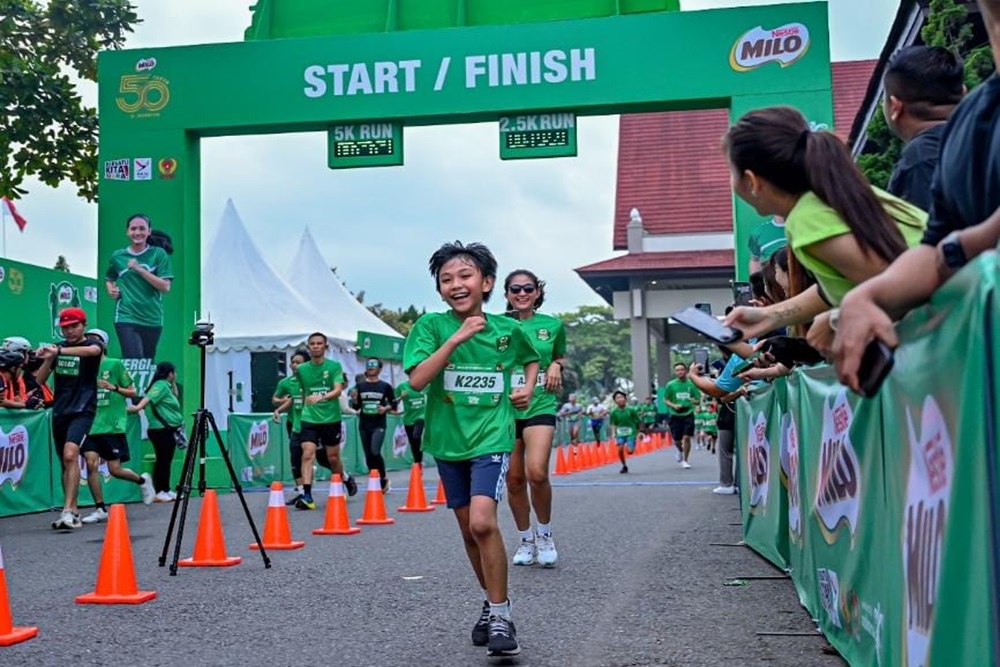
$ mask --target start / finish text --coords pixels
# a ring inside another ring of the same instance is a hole
[[[462,60],[463,71],[460,75],[464,88],[497,87],[556,84],[568,82],[594,81],[597,77],[597,56],[594,48],[483,54],[466,56]],[[303,93],[310,98],[320,98],[327,95],[340,96],[387,94],[417,91],[420,84],[419,72],[423,69],[424,61],[417,59],[410,60],[343,63],[324,65],[311,65],[305,68]],[[433,87],[433,91],[441,91],[447,83],[452,61],[451,56],[444,56],[438,64]]]

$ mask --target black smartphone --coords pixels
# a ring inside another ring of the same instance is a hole
[[[698,348],[694,350],[694,363],[699,365],[703,373],[706,370],[709,356],[709,351],[704,348]]]
[[[752,299],[752,288],[750,282],[733,282],[732,285],[733,295],[733,299],[736,306],[749,306]]]
[[[670,317],[679,323],[705,336],[710,339],[723,344],[728,344],[740,341],[744,335],[737,329],[726,326],[720,321],[714,317],[697,308],[692,306],[673,313]]]
[[[710,303],[696,303],[694,307],[703,312],[709,315],[712,315],[712,309]]]
[[[753,367],[755,360],[760,356],[760,352],[754,354],[749,358],[741,362],[734,367],[732,371],[733,376],[737,376]]]
[[[862,358],[858,372],[861,395],[867,398],[874,397],[894,366],[894,351],[880,340],[875,338],[867,347]]]

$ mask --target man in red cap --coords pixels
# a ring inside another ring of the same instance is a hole
[[[45,383],[50,373],[54,372],[53,439],[63,467],[64,506],[60,518],[51,524],[54,529],[70,530],[82,527],[77,502],[80,479],[79,457],[80,450],[90,430],[97,409],[97,379],[104,347],[99,340],[85,337],[86,315],[82,309],[74,307],[61,310],[59,322],[64,338],[61,342],[41,348],[38,354],[44,361],[36,376],[40,383]]]

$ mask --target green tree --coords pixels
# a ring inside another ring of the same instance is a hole
[[[26,176],[37,176],[43,183],[54,187],[66,180],[78,186],[78,194],[91,202],[96,198],[98,185],[97,146],[98,123],[96,109],[85,106],[70,76],[74,74],[84,80],[97,81],[96,55],[99,50],[122,48],[126,35],[140,21],[129,0],[0,0],[0,169],[0,194],[15,198],[27,192],[20,186]]]
[[[976,43],[974,30],[965,5],[957,4],[955,0],[930,0],[927,21],[921,32],[921,39],[924,44],[952,49],[964,58],[966,86],[971,90],[991,74],[994,68],[994,62],[988,44]],[[890,130],[882,113],[876,113],[867,129],[869,143],[865,154],[859,156],[858,165],[872,184],[882,188],[886,187],[892,172],[900,156],[903,144]]]
[[[567,361],[563,379],[564,394],[580,392],[597,395],[620,388],[627,389],[631,387],[631,362],[630,329],[628,322],[614,319],[612,308],[604,306],[581,306],[577,310],[555,315],[565,324],[567,337]]]
[[[69,273],[71,272],[70,267],[64,255],[59,255],[56,263],[53,268],[54,270]]]

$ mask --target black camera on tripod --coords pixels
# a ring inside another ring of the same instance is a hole
[[[197,321],[188,341],[190,345],[205,348],[210,345],[214,345],[214,324],[206,320],[201,321]]]

